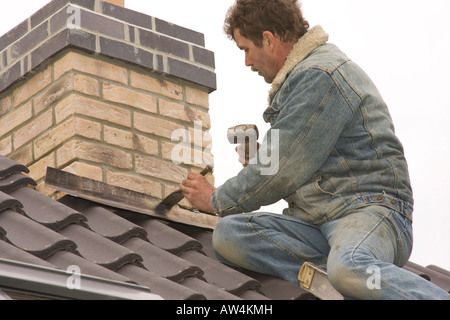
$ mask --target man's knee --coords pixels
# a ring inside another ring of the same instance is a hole
[[[379,274],[379,269],[373,268],[374,269],[369,268],[365,269],[361,266],[357,266],[350,261],[345,262],[341,261],[328,266],[328,277],[334,288],[344,295],[353,298],[381,298],[380,283],[378,278]]]
[[[240,221],[239,216],[228,216],[219,220],[214,230],[212,239],[213,247],[218,258],[224,262],[231,263],[233,264],[237,262],[240,250],[239,245],[240,242],[238,232]]]

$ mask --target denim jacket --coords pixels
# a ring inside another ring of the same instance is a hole
[[[328,36],[319,25],[307,32],[294,47],[273,83],[269,96],[269,106],[264,113],[264,118],[271,126],[258,153],[258,158],[235,177],[228,180],[213,193],[211,203],[220,216],[254,211],[283,199],[287,200],[288,206],[282,214],[298,217],[313,224],[320,224],[340,217],[358,208],[369,205],[380,205],[392,208],[412,220],[413,200],[407,165],[402,146],[395,134],[394,127],[387,107],[375,86],[365,73],[333,44],[327,43]],[[277,154],[277,170],[269,174],[262,172],[268,165],[262,155]]]

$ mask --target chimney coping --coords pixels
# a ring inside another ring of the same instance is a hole
[[[214,53],[206,49],[203,34],[151,16],[99,0],[53,0],[0,38],[0,92],[4,91],[54,55],[68,48],[73,47],[92,53],[96,53],[148,68],[153,71],[192,82],[207,88],[209,92],[216,90],[216,81]],[[79,14],[79,25],[72,25],[68,22],[75,13]]]

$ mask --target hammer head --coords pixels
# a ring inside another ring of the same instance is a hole
[[[228,139],[231,144],[243,144],[251,142],[255,142],[258,140],[259,136],[259,132],[257,126],[252,124],[241,124],[243,125],[239,125],[232,127],[228,129],[227,134]]]

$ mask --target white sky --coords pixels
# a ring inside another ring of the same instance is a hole
[[[302,0],[303,12],[311,26],[321,24],[330,35],[330,41],[338,46],[367,72],[379,89],[390,109],[398,135],[403,143],[409,166],[415,196],[414,229],[414,249],[410,260],[424,266],[435,264],[450,271],[450,200],[450,169],[450,134],[447,128],[450,118],[450,20],[448,16],[450,5],[449,0]],[[233,148],[226,139],[227,128],[240,123],[256,123],[263,135],[269,127],[262,121],[262,114],[267,105],[267,92],[269,87],[262,79],[245,67],[243,54],[224,34],[222,30],[225,13],[235,0],[125,0],[126,7],[205,34],[206,48],[215,53],[218,89],[210,95],[210,105],[216,185],[221,184],[241,169]],[[0,35],[4,34],[45,5],[50,0],[16,0],[1,8],[0,15]],[[274,212],[281,212],[284,202],[263,210]]]

